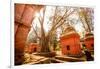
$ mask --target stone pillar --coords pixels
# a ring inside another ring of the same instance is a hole
[[[22,24],[19,24],[15,37],[15,64],[18,65],[23,63],[24,59],[24,48],[26,41],[29,30],[30,32],[30,27],[28,27]]]
[[[22,4],[15,4],[15,65],[19,65],[23,63],[24,59],[24,49],[27,37],[28,34],[30,30],[33,18],[34,12],[35,12],[35,8],[30,5]]]

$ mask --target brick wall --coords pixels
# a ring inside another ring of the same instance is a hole
[[[81,50],[80,42],[80,38],[78,34],[72,34],[65,36],[61,37],[61,41],[60,39],[62,52],[63,55],[72,56],[77,56],[75,57],[80,56],[81,56],[82,53]],[[69,49],[67,49],[67,46],[69,46]]]
[[[15,6],[14,20],[15,18],[14,22],[15,24],[13,25],[15,25],[14,29],[15,39],[15,65],[19,65],[23,63],[24,59],[24,50],[27,36],[29,32],[31,27],[32,21],[34,19],[34,15],[37,10],[39,11],[40,7],[39,6],[30,5],[26,4],[15,4],[14,8]],[[37,8],[39,7],[39,9]]]

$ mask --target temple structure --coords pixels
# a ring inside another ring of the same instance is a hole
[[[84,40],[84,45],[89,51],[93,51],[94,49],[94,38],[93,33],[86,33]]]
[[[31,53],[39,52],[40,50],[40,46],[36,43],[30,43],[28,47],[28,52]]]
[[[60,40],[62,53],[64,55],[75,57],[80,57],[82,55],[80,41],[80,37],[78,33],[77,33],[73,27],[69,26],[65,29],[65,30],[63,34],[61,35]]]

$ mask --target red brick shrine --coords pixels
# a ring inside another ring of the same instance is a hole
[[[94,50],[94,38],[93,33],[86,33],[84,40],[84,44],[86,48],[90,51]]]
[[[75,57],[80,57],[82,55],[80,41],[80,37],[78,33],[76,32],[74,28],[69,26],[69,27],[65,29],[64,33],[61,35],[60,40],[62,53],[64,55]]]

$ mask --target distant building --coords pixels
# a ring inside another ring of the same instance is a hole
[[[77,33],[73,27],[69,26],[70,27],[67,27],[62,35],[61,34],[60,40],[62,53],[64,55],[75,57],[80,57],[82,54],[80,42],[80,37],[78,33]]]
[[[84,45],[89,51],[93,51],[94,49],[94,38],[93,33],[86,33],[84,40]]]
[[[40,46],[36,43],[30,43],[29,46],[26,47],[26,51],[29,53],[39,52],[40,50]]]

